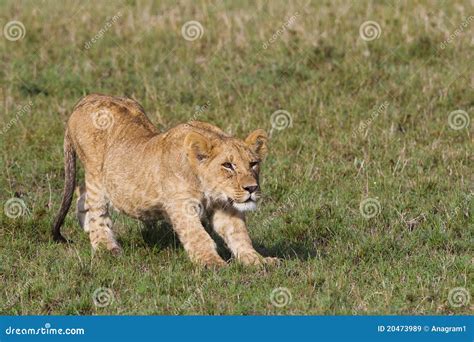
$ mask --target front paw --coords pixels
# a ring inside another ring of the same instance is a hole
[[[256,266],[261,265],[265,263],[265,259],[259,254],[255,251],[248,251],[246,252],[239,253],[237,257],[237,260],[241,263],[245,265],[254,265]]]
[[[278,265],[281,261],[281,260],[275,257],[264,257],[255,251],[247,251],[249,252],[240,253],[237,258],[239,262],[240,262],[245,265],[254,265],[258,266],[265,265]]]
[[[123,249],[118,245],[112,247],[108,250],[110,251],[112,255],[117,256],[121,256],[123,253]]]
[[[264,259],[264,263],[270,265],[280,265],[282,260],[276,257],[265,257]]]
[[[213,254],[207,254],[197,257],[193,258],[193,262],[201,266],[203,266],[207,268],[220,268],[226,266],[227,266],[227,264],[220,256]]]

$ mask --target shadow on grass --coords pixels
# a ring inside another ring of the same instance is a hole
[[[258,243],[254,243],[255,250],[264,256],[277,257],[281,259],[292,260],[300,260],[304,261],[317,257],[316,248],[312,248],[305,243],[301,242],[296,242],[280,241],[271,246],[267,246]],[[170,247],[174,249],[182,248],[181,244],[177,235],[173,230],[171,225],[163,220],[157,222],[144,224],[141,233],[146,244],[150,247],[155,247],[162,249]],[[206,230],[211,236],[216,243],[219,255],[228,261],[232,256],[223,239],[211,229],[209,225],[205,224]]]
[[[168,247],[177,248],[180,246],[179,240],[176,233],[173,231],[172,226],[168,223],[164,221],[156,221],[158,222],[147,223],[143,223],[141,233],[146,245],[152,247],[156,247],[160,249],[163,249]]]
[[[310,248],[307,244],[281,241],[271,246],[265,246],[261,244],[254,243],[254,246],[257,251],[264,256],[277,257],[281,259],[288,260],[298,260],[305,261],[317,257],[317,253],[315,248]]]

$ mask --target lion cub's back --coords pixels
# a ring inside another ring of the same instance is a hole
[[[120,97],[115,97],[99,94],[92,94],[86,96],[78,102],[75,106],[72,114],[70,120],[78,119],[85,124],[93,124],[95,129],[107,130],[111,128],[120,127],[124,125],[135,125],[155,133],[156,129],[146,116],[143,107],[133,99]]]
[[[148,138],[158,133],[157,129],[149,120],[146,115],[142,106],[137,102],[128,98],[115,97],[98,94],[92,94],[83,98],[76,104],[67,124],[67,133],[72,140],[80,159],[84,162],[88,160],[100,159],[101,160],[107,148],[118,142],[125,143],[135,143]]]

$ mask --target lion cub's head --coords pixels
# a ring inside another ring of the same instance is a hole
[[[192,166],[196,171],[206,194],[211,200],[231,205],[236,209],[240,211],[255,210],[256,203],[260,196],[259,175],[261,163],[267,152],[267,135],[264,130],[258,129],[250,134],[244,141],[233,137],[218,135],[211,135],[192,132],[186,136],[184,144],[188,150],[188,157]]]

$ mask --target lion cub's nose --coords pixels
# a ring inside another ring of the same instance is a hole
[[[258,185],[255,184],[255,185],[244,186],[244,189],[248,191],[250,194],[254,192],[258,189]]]

